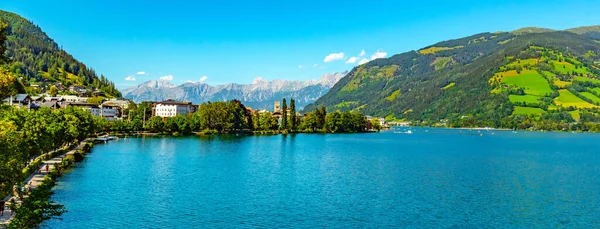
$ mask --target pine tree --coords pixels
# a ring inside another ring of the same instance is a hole
[[[298,123],[297,122],[296,115],[295,100],[292,98],[290,101],[290,122],[291,130],[296,130],[297,128]]]
[[[319,116],[320,121],[319,122],[323,125],[319,127],[324,129],[326,120],[327,115],[326,108],[323,104],[323,106],[321,106],[320,117]]]
[[[0,65],[8,63],[8,58],[3,54],[6,53],[6,47],[5,43],[7,36],[6,38],[7,33],[7,29],[8,25],[2,21],[0,21]]]
[[[287,120],[287,103],[285,98],[283,98],[282,103],[282,109],[281,124],[280,129],[285,130],[283,129],[287,129],[288,125]]]

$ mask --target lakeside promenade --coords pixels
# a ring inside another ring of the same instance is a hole
[[[25,180],[25,184],[29,184],[32,190],[33,189],[37,188],[52,169],[54,169],[54,163],[61,163],[66,156],[72,155],[79,150],[83,149],[86,143],[93,139],[88,138],[79,143],[79,144],[76,148],[71,150],[66,153],[57,156],[48,160],[43,161],[37,169]],[[10,200],[14,198],[16,203],[21,203],[22,200],[18,200],[18,197],[12,196],[14,195],[10,195],[2,199],[7,203],[6,208],[4,214],[0,218],[0,229],[4,229],[10,222],[14,217],[11,210],[8,208]],[[43,157],[50,154],[55,151],[50,152],[40,156],[36,159]],[[46,171],[46,166],[49,168]],[[27,196],[23,197],[27,199]]]

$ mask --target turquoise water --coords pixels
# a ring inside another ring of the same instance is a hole
[[[402,134],[405,129],[368,134],[307,135],[230,137],[128,138],[95,146],[89,156],[73,170],[61,178],[55,190],[54,200],[65,205],[69,212],[63,215],[63,220],[50,220],[43,225],[47,228],[244,228],[260,227],[273,228],[292,227],[315,228],[319,227],[340,228],[374,227],[433,228],[591,228],[600,226],[600,135],[588,134],[497,131],[479,131],[416,128],[412,134]]]

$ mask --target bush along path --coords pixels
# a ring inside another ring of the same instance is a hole
[[[68,151],[62,150],[57,150],[41,156],[32,162],[31,168],[36,168],[25,181],[23,186],[14,188],[11,196],[4,198],[6,205],[6,209],[4,213],[0,218],[0,229],[9,228],[30,228],[39,225],[42,221],[57,217],[66,211],[62,205],[49,201],[53,193],[51,190],[55,183],[57,178],[61,176],[62,172],[72,166],[74,162],[78,162],[82,160],[93,144],[93,139],[88,138],[83,141],[74,149]],[[47,160],[42,160],[45,158],[51,158]],[[29,168],[25,170],[33,170]]]

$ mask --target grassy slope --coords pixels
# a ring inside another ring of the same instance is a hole
[[[524,107],[522,107],[516,106],[514,110],[513,115],[535,115],[544,113],[547,112],[540,108]]]
[[[558,91],[560,95],[554,100],[557,105],[565,107],[587,108],[594,108],[599,106],[597,106],[589,103],[583,100],[572,93],[569,91],[564,89]]]
[[[438,119],[475,113],[485,118],[504,117],[513,113],[512,106],[507,114],[505,105],[510,102],[508,94],[500,93],[488,93],[494,89],[487,81],[502,67],[510,64],[505,60],[521,58],[521,65],[538,65],[538,59],[548,62],[548,57],[521,57],[520,53],[532,46],[536,46],[556,50],[569,46],[569,55],[582,56],[591,50],[599,54],[600,46],[593,39],[565,32],[527,34],[516,36],[510,33],[480,34],[465,38],[441,42],[421,50],[424,54],[417,52],[411,52],[395,55],[389,58],[375,60],[354,69],[327,93],[313,104],[307,106],[305,110],[310,110],[319,105],[332,106],[344,101],[355,101],[362,106],[362,113],[384,117],[389,115],[410,120],[419,119]],[[556,93],[550,86],[549,81],[562,88],[569,86],[571,80],[561,80],[553,73],[541,75],[535,70],[522,69],[521,73],[514,77],[508,76],[505,82],[522,87],[529,96],[521,98],[512,96],[512,101],[522,100],[533,103],[533,96],[542,96]],[[391,65],[399,66],[393,75],[385,78],[371,77],[359,73],[374,66],[383,67]],[[453,58],[454,63],[441,69],[435,66],[441,59]],[[574,68],[574,64],[569,65],[556,62],[565,69],[578,72],[590,71],[585,68]],[[564,104],[574,103],[564,96],[555,100]],[[398,89],[401,93],[391,101],[387,98]],[[557,109],[556,104],[548,104],[548,110]],[[450,91],[443,89],[455,82]],[[448,49],[448,47],[461,47],[457,49]],[[590,107],[590,103],[579,106]],[[403,113],[409,109],[413,112]],[[545,101],[552,101],[550,97]],[[352,106],[347,109],[356,109]],[[340,90],[349,88],[353,90]],[[576,103],[582,103],[579,99]]]
[[[515,76],[506,76],[502,78],[502,82],[508,85],[513,85],[524,88],[526,94],[533,95],[542,96],[553,93],[553,91],[550,87],[546,79],[542,76],[535,70],[523,70],[521,73]]]
[[[580,92],[580,95],[585,97],[591,100],[595,103],[600,103],[600,98],[599,98],[593,94],[589,92]]]
[[[521,102],[529,104],[540,104],[540,100],[539,102],[540,97],[539,96],[529,95],[509,95],[509,101],[514,103],[519,102],[519,103]]]

